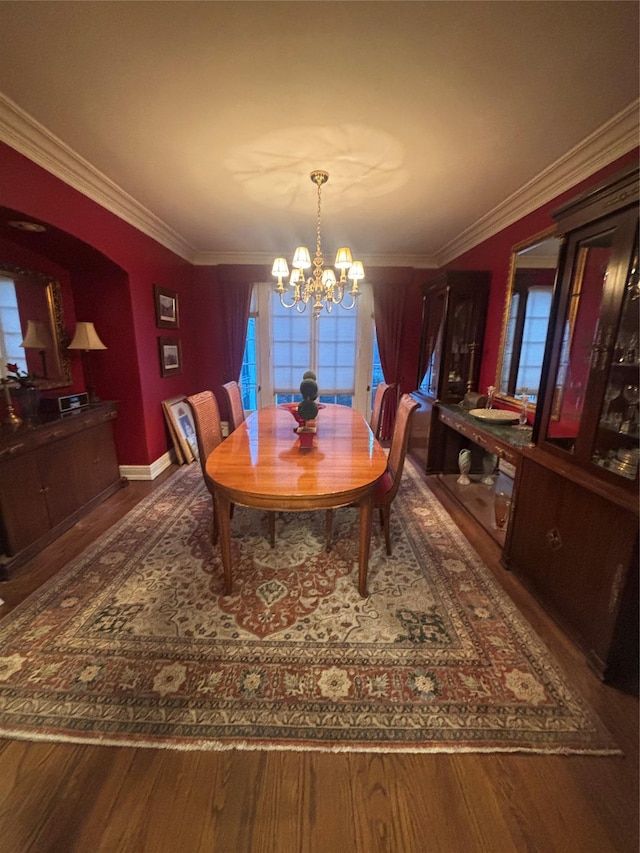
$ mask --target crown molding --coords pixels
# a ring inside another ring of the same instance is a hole
[[[194,250],[182,237],[105,175],[98,170],[12,101],[0,92],[0,139],[72,187],[186,260],[192,261]]]
[[[363,257],[363,263],[371,267],[394,267],[439,268],[556,197],[639,145],[639,101],[636,100],[588,137],[528,182],[504,201],[432,255],[373,255]],[[0,92],[0,139],[69,185],[184,259],[196,265],[245,264],[272,264],[273,257],[264,253],[198,252],[181,236],[8,98]]]
[[[445,245],[437,254],[439,267],[444,265],[563,193],[639,145],[640,119],[640,100],[635,100],[580,143],[557,160],[454,239]]]
[[[259,265],[271,267],[274,259],[274,254],[254,252],[237,252],[233,253],[213,252],[196,252],[192,259],[192,263],[197,266],[238,265]],[[364,255],[360,257],[365,267],[403,267],[435,269],[438,265],[436,257],[428,255],[397,255],[393,254],[381,255]]]

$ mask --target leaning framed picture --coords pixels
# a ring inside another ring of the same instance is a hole
[[[176,292],[154,285],[154,293],[156,320],[156,326],[159,328],[168,328],[175,329],[179,328],[178,297]]]
[[[199,458],[197,441],[194,422],[191,408],[188,403],[185,396],[177,396],[164,401],[162,405],[174,446],[178,463],[189,463]]]
[[[159,337],[158,339],[161,377],[167,377],[182,374],[182,366],[181,343],[179,338]]]

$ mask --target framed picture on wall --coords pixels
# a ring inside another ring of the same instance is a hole
[[[159,328],[168,328],[175,329],[179,328],[178,301],[177,293],[154,284],[154,292],[156,319],[156,326]]]
[[[162,404],[165,416],[174,445],[178,464],[189,463],[199,458],[195,427],[191,410],[185,396],[177,396],[166,400]]]
[[[182,368],[181,343],[179,338],[158,337],[161,377],[167,377],[182,374]]]

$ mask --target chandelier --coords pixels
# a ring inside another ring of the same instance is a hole
[[[325,269],[321,243],[321,186],[328,181],[329,173],[315,169],[310,175],[311,180],[317,185],[317,210],[316,249],[312,272],[307,278],[305,271],[310,269],[312,265],[309,250],[305,247],[298,247],[294,253],[289,284],[293,289],[292,302],[285,301],[286,288],[283,279],[289,277],[289,269],[286,259],[281,257],[274,259],[272,274],[278,278],[278,284],[275,290],[279,295],[281,304],[286,308],[294,308],[300,313],[304,312],[309,301],[313,299],[312,309],[314,317],[318,317],[323,308],[330,313],[335,303],[348,310],[353,309],[359,296],[358,283],[365,275],[362,262],[353,261],[351,251],[348,247],[342,247],[337,250],[334,266],[339,272],[339,279],[332,268]],[[347,295],[351,297],[350,304],[345,303],[343,298]],[[349,280],[352,286],[348,289]]]

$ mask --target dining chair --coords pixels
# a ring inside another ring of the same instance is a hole
[[[397,493],[400,483],[407,451],[412,417],[420,404],[408,394],[401,395],[398,405],[388,458],[387,469],[376,485],[374,497],[374,508],[379,510],[380,521],[384,531],[387,556],[392,554],[390,536],[390,513],[391,505]]]
[[[222,428],[218,404],[213,392],[206,390],[186,398],[192,410],[201,467],[205,483],[211,495],[213,504],[212,523],[212,545],[217,545],[219,531],[217,509],[215,501],[214,485],[206,470],[206,461],[208,456],[223,441]],[[275,546],[275,513],[268,512],[268,522],[271,548]],[[230,512],[233,514],[233,504]]]
[[[392,555],[390,536],[390,509],[400,484],[408,445],[412,416],[420,404],[408,394],[404,394],[400,399],[397,410],[395,423],[391,441],[386,470],[376,485],[374,495],[374,509],[378,509],[381,525],[384,531],[386,550],[388,557]],[[332,545],[332,532],[333,510],[326,510],[326,550],[330,552]]]
[[[371,429],[375,437],[379,438],[385,407],[388,400],[397,388],[397,384],[389,384],[382,382],[378,384],[375,392],[371,417],[369,423]]]
[[[218,405],[214,394],[209,390],[205,390],[194,395],[188,396],[187,400],[192,410],[201,467],[204,480],[213,500],[212,533],[212,544],[216,546],[218,538],[218,521],[213,484],[206,471],[206,462],[208,455],[223,441],[221,422]]]
[[[231,431],[235,430],[245,419],[245,414],[243,406],[240,387],[236,381],[231,381],[226,383],[222,386],[226,395],[228,403],[230,420],[229,425]]]

